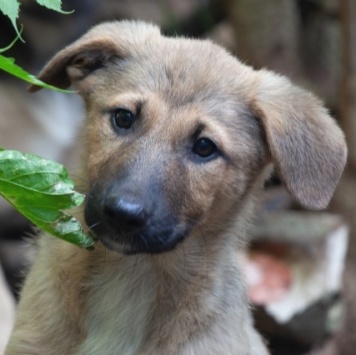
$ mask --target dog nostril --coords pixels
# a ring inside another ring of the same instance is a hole
[[[143,228],[147,221],[148,217],[148,213],[140,203],[135,202],[121,198],[109,198],[105,201],[104,210],[104,214],[109,225],[113,228],[118,231],[129,233],[129,232],[133,233]]]

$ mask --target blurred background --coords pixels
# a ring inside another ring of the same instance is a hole
[[[321,97],[345,133],[349,149],[348,164],[328,211],[315,214],[302,210],[290,197],[276,176],[267,183],[264,200],[251,231],[252,244],[245,256],[246,276],[257,327],[268,343],[272,354],[280,355],[309,354],[356,354],[356,76],[356,0],[350,0],[70,0],[64,0],[62,8],[67,11],[74,10],[72,15],[62,15],[38,6],[35,1],[22,0],[19,23],[24,25],[23,37],[27,43],[18,42],[6,55],[15,58],[17,63],[32,73],[37,73],[54,53],[77,38],[95,24],[105,20],[138,19],[159,24],[164,34],[203,38],[208,38],[223,46],[245,63],[257,68],[265,67],[287,76],[300,85]],[[81,101],[76,96],[43,90],[33,95],[27,93],[26,84],[0,71],[0,146],[32,153],[61,162],[70,167],[72,163],[72,145],[80,131],[80,125],[84,117]],[[33,248],[23,240],[31,238],[32,226],[0,198],[0,351],[1,355],[12,325],[24,268],[31,264],[34,257]],[[0,28],[0,49],[14,40],[15,32],[9,20],[1,15]]]

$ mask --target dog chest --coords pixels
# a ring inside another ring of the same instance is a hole
[[[91,293],[88,302],[88,313],[86,317],[87,331],[87,336],[84,342],[81,344],[77,353],[79,355],[104,354],[108,355],[115,354],[135,354],[143,341],[144,332],[149,316],[155,293],[153,280],[148,269],[141,265],[137,268],[132,262],[132,265],[114,265],[108,261],[101,272],[95,275],[90,282]]]

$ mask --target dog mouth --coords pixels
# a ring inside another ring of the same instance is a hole
[[[117,233],[111,232],[94,232],[105,247],[109,249],[126,255],[130,255],[142,253],[153,254],[157,254],[171,251],[187,237],[190,228],[184,228],[184,230],[173,229],[168,233],[157,233],[153,235],[146,231],[142,231],[141,233],[133,234],[118,235]]]

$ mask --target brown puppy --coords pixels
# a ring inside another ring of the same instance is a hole
[[[100,240],[93,253],[47,236],[41,239],[39,253],[23,290],[15,328],[6,354],[81,355],[140,354],[268,354],[253,326],[237,250],[244,247],[246,222],[252,211],[253,202],[274,165],[291,194],[304,206],[313,209],[326,207],[342,172],[347,157],[343,134],[316,98],[293,85],[286,79],[264,70],[256,71],[242,64],[221,48],[207,41],[163,37],[157,27],[139,22],[113,22],[97,26],[76,42],[57,54],[42,71],[40,79],[63,88],[73,85],[84,100],[87,110],[85,153],[82,177],[86,182],[87,197],[83,219]]]

